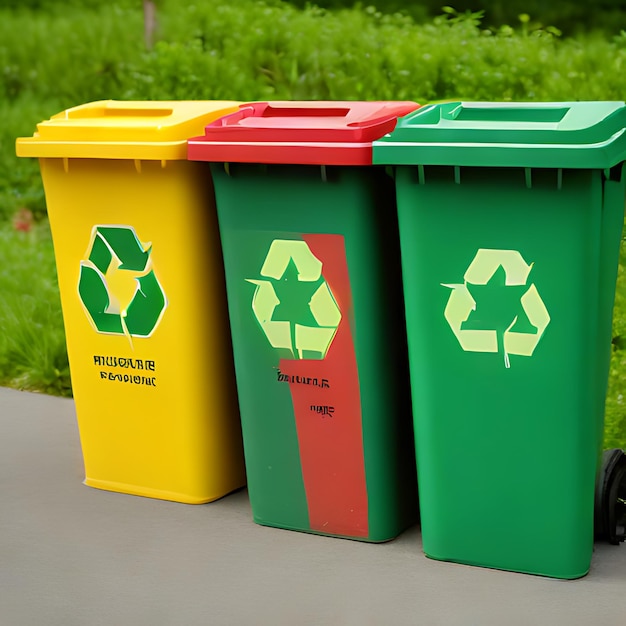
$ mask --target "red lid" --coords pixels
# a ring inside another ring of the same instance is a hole
[[[221,117],[205,127],[205,135],[188,140],[188,159],[193,160],[240,162],[348,165],[368,165],[372,163],[372,142],[395,129],[397,119],[419,108],[415,102],[296,101],[275,101],[241,105],[238,111]]]

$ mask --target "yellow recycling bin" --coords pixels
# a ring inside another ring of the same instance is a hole
[[[52,233],[76,409],[88,485],[102,489],[189,503],[212,501],[246,484],[219,236],[214,206],[212,185],[202,164],[186,161],[187,138],[202,133],[206,124],[238,108],[235,102],[130,102],[102,101],[75,107],[39,124],[35,136],[17,139],[17,155],[39,158]]]

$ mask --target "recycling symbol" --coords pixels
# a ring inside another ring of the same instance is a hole
[[[252,311],[269,342],[274,348],[287,350],[293,358],[302,358],[324,359],[336,334],[341,317],[341,312],[328,285],[322,275],[322,262],[315,257],[305,241],[276,239],[272,242],[259,275],[273,280],[245,279],[256,286],[252,301]],[[299,285],[306,287],[307,282],[312,295],[298,298],[300,307],[304,312],[300,314],[301,319],[277,319],[276,309],[285,303],[280,302],[296,294]],[[280,300],[275,290],[280,288],[281,294]]]
[[[102,225],[93,227],[87,258],[81,261],[78,291],[80,299],[95,330],[101,333],[124,335],[128,337],[149,337],[158,325],[167,305],[165,294],[152,268],[151,255],[151,244],[141,243],[132,226]]]
[[[498,271],[504,271],[506,286],[522,287],[523,294],[520,299],[519,306],[534,330],[522,333],[514,328],[518,321],[518,315],[511,314],[502,335],[505,367],[510,368],[509,355],[515,355],[531,357],[550,321],[550,316],[533,282],[524,290],[533,264],[528,265],[517,250],[479,249],[465,272],[463,284],[441,284],[452,290],[444,312],[444,316],[463,350],[474,352],[498,352],[498,331],[490,329],[462,328],[476,308],[476,302],[469,287],[487,285]]]

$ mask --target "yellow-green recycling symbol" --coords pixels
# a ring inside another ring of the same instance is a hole
[[[504,286],[522,287],[519,305],[533,328],[522,332],[515,329],[519,316],[511,312],[504,328],[502,340],[502,347],[504,354],[505,367],[510,367],[509,355],[532,356],[550,321],[550,316],[534,284],[527,285],[530,272],[533,264],[527,264],[520,253],[514,250],[479,249],[464,275],[464,284],[442,284],[452,290],[444,312],[445,318],[463,350],[473,352],[498,352],[498,331],[493,329],[462,328],[476,309],[476,301],[470,291],[470,287],[487,285],[497,272],[503,270],[505,278]]]
[[[341,312],[329,287],[322,275],[322,262],[316,258],[305,241],[276,239],[271,244],[259,274],[267,280],[245,279],[256,286],[252,301],[252,311],[272,347],[288,351],[293,358],[324,359],[335,336],[341,319]],[[282,317],[276,313],[278,307],[284,309]]]

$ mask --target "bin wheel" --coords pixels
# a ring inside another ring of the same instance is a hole
[[[619,449],[604,450],[602,464],[597,478],[595,500],[595,536],[597,540],[607,541],[611,544],[616,545],[626,540],[626,453]]]

